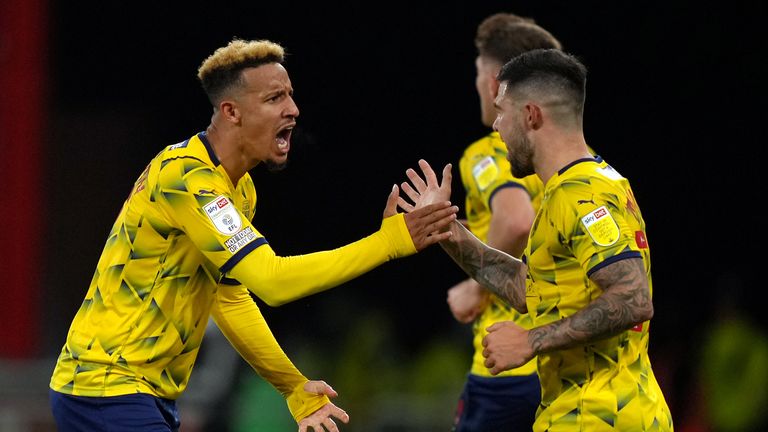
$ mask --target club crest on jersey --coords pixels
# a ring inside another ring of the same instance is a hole
[[[492,157],[488,156],[476,163],[472,169],[473,176],[480,190],[483,190],[489,186],[496,178],[499,172],[498,167]]]
[[[617,224],[605,206],[604,205],[581,218],[581,221],[595,243],[600,246],[609,246],[615,243],[619,237],[619,229]]]
[[[202,208],[206,214],[220,233],[230,235],[240,230],[242,224],[240,216],[234,206],[227,197],[220,195]]]

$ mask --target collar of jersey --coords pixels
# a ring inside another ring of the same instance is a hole
[[[210,159],[214,166],[219,166],[220,162],[218,158],[215,154],[210,143],[207,138],[207,135],[205,131],[196,134],[206,148],[208,154]]]

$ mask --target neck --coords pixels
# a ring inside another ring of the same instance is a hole
[[[534,157],[534,166],[537,174],[545,184],[561,169],[576,160],[584,158],[589,158],[593,157],[589,150],[582,131],[578,131],[569,133],[554,133],[542,138],[536,146],[538,157]]]
[[[216,126],[214,121],[206,129],[206,133],[211,146],[220,163],[228,175],[232,183],[236,185],[241,177],[247,172],[248,168],[237,148],[237,139],[231,132],[229,133]]]

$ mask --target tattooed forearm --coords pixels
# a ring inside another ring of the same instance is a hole
[[[526,266],[519,260],[501,251],[488,246],[479,240],[458,222],[453,222],[450,227],[453,234],[451,238],[440,243],[442,247],[455,262],[471,277],[484,287],[508,302],[512,307],[523,313],[528,312],[525,300],[525,284]]]
[[[617,261],[594,273],[591,278],[603,291],[602,295],[576,314],[548,325],[530,330],[528,338],[536,354],[559,349],[569,348],[613,336],[653,317],[653,308],[647,279],[642,259],[633,258]]]

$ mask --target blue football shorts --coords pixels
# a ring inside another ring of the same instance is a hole
[[[52,412],[59,432],[139,432],[178,432],[180,423],[175,401],[139,393],[126,395],[106,397],[93,397],[75,396],[49,390],[49,395]]]
[[[501,432],[530,431],[535,418],[535,414],[541,399],[541,390],[538,375],[499,377],[483,377],[469,374],[456,408],[453,432]]]

